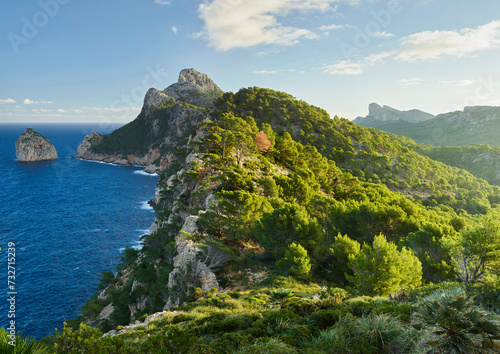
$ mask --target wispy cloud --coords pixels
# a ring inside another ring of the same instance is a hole
[[[407,79],[403,79],[399,80],[399,82],[401,85],[408,86],[417,85],[423,82],[424,80],[420,78],[414,77],[415,78]]]
[[[275,70],[261,70],[257,71],[253,71],[253,74],[266,75],[273,74],[277,74],[277,71]]]
[[[328,31],[332,30],[341,29],[346,27],[346,25],[337,25],[333,24],[331,25],[324,25],[319,28],[319,30],[324,31]]]
[[[468,28],[452,31],[426,31],[418,33],[400,39],[401,47],[394,59],[409,62],[419,60],[439,59],[444,56],[463,57],[479,51],[485,50],[497,47],[500,43],[500,21],[493,21],[474,29]]]
[[[277,70],[261,70],[253,71],[253,74],[263,75],[267,75],[282,74],[289,72],[297,72],[297,70],[295,69],[279,69]]]
[[[154,2],[155,4],[166,5],[170,5],[172,1],[173,0],[155,0]]]
[[[442,85],[455,86],[461,86],[459,87],[465,86],[469,86],[475,84],[476,84],[476,80],[454,80],[450,81],[439,81],[438,83]]]
[[[175,25],[171,27],[171,31],[175,34],[177,35],[178,31],[178,27]]]
[[[54,102],[52,101],[36,101],[28,99],[25,99],[23,102],[23,104],[27,105],[34,104],[54,104]]]
[[[342,74],[362,74],[363,68],[373,66],[382,63],[389,59],[405,62],[410,62],[440,59],[445,56],[449,56],[458,58],[474,54],[479,51],[491,49],[500,46],[500,20],[491,22],[473,29],[469,28],[452,31],[427,31],[416,33],[399,39],[400,47],[394,50],[372,54],[358,60],[341,60],[334,64],[324,66],[323,70],[333,75]],[[391,36],[389,33],[381,32],[380,34],[385,37]]]
[[[390,38],[394,36],[394,34],[383,31],[384,32],[378,32],[371,35],[378,38]]]
[[[359,63],[356,63],[346,60],[340,61],[338,63],[330,65],[326,65],[322,68],[324,72],[326,72],[332,75],[357,75],[362,74],[363,70],[363,65]]]
[[[286,16],[291,12],[311,10],[321,11],[334,10],[333,4],[339,0],[255,0],[251,1],[235,0],[206,0],[199,8],[200,17],[205,23],[204,34],[211,46],[224,51],[233,48],[244,48],[262,44],[271,44],[292,45],[298,43],[300,39],[311,39],[319,37],[315,33],[307,29],[282,25],[278,20],[277,16]]]
[[[12,99],[0,99],[0,104],[5,104],[16,103],[16,101]]]

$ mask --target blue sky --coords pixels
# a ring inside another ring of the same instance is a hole
[[[0,122],[87,122],[114,123],[131,121],[139,113],[145,93],[151,87],[162,89],[175,82],[181,69],[192,67],[207,74],[225,91],[235,91],[248,86],[266,87],[287,92],[302,100],[325,109],[331,114],[351,119],[368,113],[368,103],[375,102],[403,110],[417,108],[435,114],[461,109],[469,105],[500,105],[500,2],[491,0],[474,1],[416,0],[180,0],[38,0],[40,1],[6,1],[0,14]]]

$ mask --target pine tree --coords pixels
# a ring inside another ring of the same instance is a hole
[[[420,285],[422,274],[422,267],[420,262],[416,256],[410,251],[405,248],[399,253],[395,244],[387,241],[384,235],[375,236],[372,247],[366,244],[363,245],[360,252],[355,255],[350,257],[349,268],[353,271],[354,277],[346,273],[346,277],[361,293],[369,295],[386,295],[397,292],[405,288],[412,289]]]

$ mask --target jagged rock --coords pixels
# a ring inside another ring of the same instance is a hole
[[[23,162],[43,161],[48,160],[54,160],[58,158],[55,147],[49,142],[49,140],[31,128],[27,128],[24,134],[21,135],[15,143],[16,155],[17,160]]]
[[[97,320],[101,321],[104,320],[109,319],[109,318],[114,311],[114,308],[112,304],[108,304],[100,313],[97,318]]]
[[[181,232],[176,238],[176,246],[177,254],[174,258],[173,264],[174,268],[169,275],[168,287],[172,292],[163,310],[169,310],[172,306],[179,305],[180,301],[180,297],[173,289],[177,288],[181,291],[185,291],[187,287],[192,286],[199,280],[202,286],[201,288],[203,292],[207,292],[214,288],[219,288],[219,284],[215,275],[211,269],[199,259],[198,254],[202,251],[201,247],[204,245],[197,243],[187,237],[187,235]],[[193,226],[189,226],[196,220],[196,217],[188,217],[183,227],[183,230],[191,230]]]
[[[458,111],[440,114],[436,116],[436,120],[443,120],[447,123],[453,124],[468,123],[474,125],[488,122],[500,119],[500,107],[490,106],[466,106],[462,111]]]
[[[211,106],[213,100],[221,96],[223,92],[210,78],[208,75],[199,72],[194,69],[185,69],[180,72],[178,82],[171,85],[163,91],[166,95],[174,98],[177,100],[192,104],[196,106],[207,108]]]
[[[158,90],[154,88],[150,88],[147,92],[145,96],[144,103],[143,107],[146,109],[151,109],[155,107],[157,107],[163,104],[174,101],[173,97],[169,96],[162,91]]]
[[[415,109],[407,111],[401,111],[384,105],[383,107],[375,103],[371,103],[369,106],[369,114],[365,117],[359,117],[354,120],[355,123],[362,125],[366,121],[370,121],[374,120],[382,122],[407,121],[405,122],[415,123],[433,119],[435,116],[431,114]]]

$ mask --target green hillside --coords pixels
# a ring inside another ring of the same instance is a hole
[[[221,96],[197,130],[166,153],[175,153],[179,159],[164,171],[159,181],[160,197],[156,207],[157,231],[144,236],[143,250],[126,249],[118,274],[104,272],[99,292],[82,308],[82,317],[67,324],[63,331],[44,341],[55,352],[156,353],[362,353],[495,352],[500,332],[499,317],[488,311],[499,308],[500,242],[500,189],[466,171],[421,155],[423,147],[408,139],[361,127],[281,92],[254,87]],[[215,274],[219,288],[205,290],[209,272]],[[182,258],[198,247],[198,251],[181,267]],[[112,313],[103,320],[103,309],[112,307]],[[100,337],[110,329],[112,335]]]

